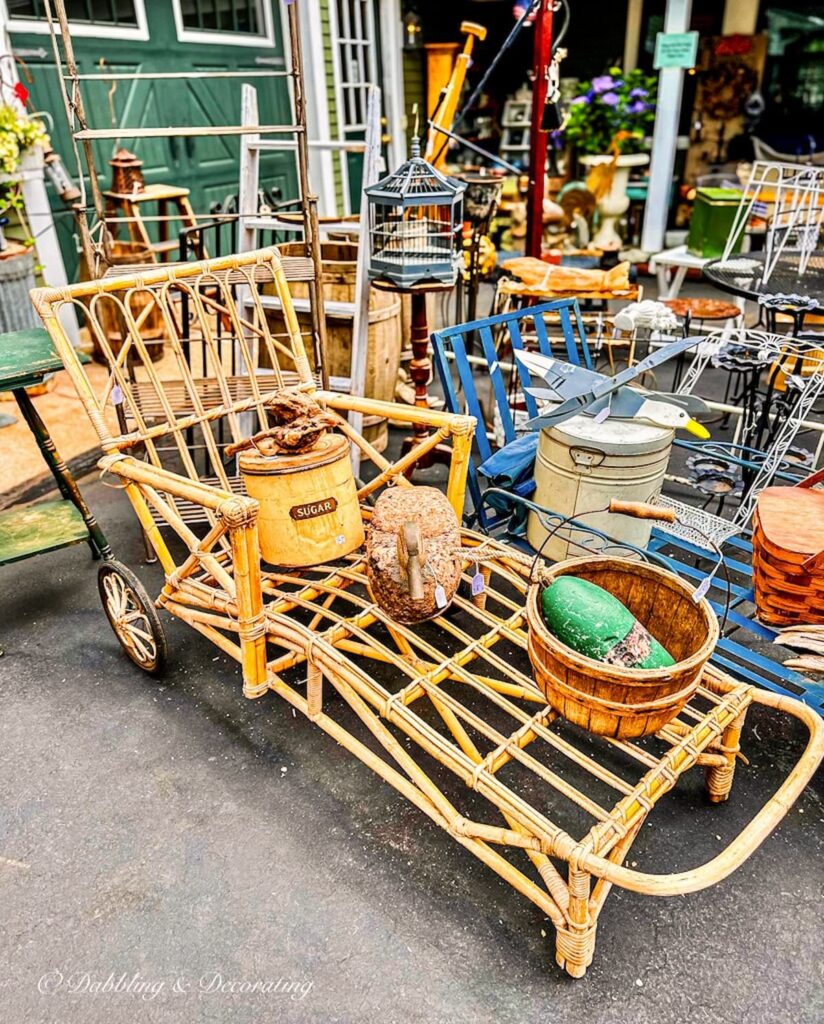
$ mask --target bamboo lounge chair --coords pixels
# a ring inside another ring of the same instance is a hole
[[[287,278],[301,278],[301,263],[265,250],[32,293],[34,303],[101,438],[103,470],[119,478],[165,573],[165,584],[154,603],[129,569],[111,560],[101,567],[101,592],[108,617],[128,656],[146,671],[162,671],[165,643],[155,606],[181,619],[239,662],[244,696],[257,699],[272,690],[345,747],[537,906],[557,929],[556,960],[570,975],[581,977],[592,960],[597,918],[612,884],[659,896],[694,892],[726,877],[745,860],[785,815],[822,758],[824,735],[819,717],[804,704],[738,683],[709,667],[688,707],[655,736],[634,743],[592,737],[561,719],[546,703],[529,670],[525,603],[530,564],[512,548],[465,530],[462,541],[466,576],[483,574],[486,591],[474,597],[457,596],[449,613],[412,628],[395,622],[370,598],[361,551],[333,564],[295,571],[260,564],[256,502],[243,494],[224,466],[223,447],[267,426],[265,402],[287,386],[302,388],[335,414],[353,410],[431,427],[430,439],[392,465],[341,420],[340,428],[374,465],[374,476],[358,491],[367,521],[369,496],[384,486],[410,487],[404,474],[434,443],[452,443],[447,496],[460,516],[474,423],[471,417],[411,408],[317,389],[291,304]],[[725,850],[701,867],[659,876],[623,866],[631,845],[657,801],[693,766],[704,767],[710,800],[723,801],[730,793],[745,713],[750,704],[763,704],[802,720],[811,734],[804,754],[778,791]],[[96,395],[59,321],[60,310],[70,304],[79,305],[111,368],[105,393]],[[163,318],[168,354],[155,366],[140,331],[149,316]],[[285,333],[273,334],[260,296],[263,285],[280,298]],[[115,353],[101,324],[106,305],[124,327]],[[167,380],[170,358],[176,377]]]

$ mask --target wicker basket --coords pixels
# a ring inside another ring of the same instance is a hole
[[[761,492],[753,521],[753,574],[755,599],[759,620],[772,625],[815,624],[824,623],[824,492],[813,489],[814,484],[824,481],[824,470],[820,470],[793,487],[770,487]]]
[[[621,739],[633,739],[655,732],[676,716],[693,694],[719,636],[717,619],[706,599],[694,602],[692,589],[672,573],[647,564],[624,559],[587,557],[567,560],[544,570],[538,581],[531,584],[527,594],[526,612],[529,629],[528,651],[537,682],[551,706],[571,722],[595,733]],[[561,575],[573,575],[598,585],[618,598],[676,660],[674,665],[659,669],[635,669],[608,665],[572,650],[555,637],[546,626],[540,607],[540,596],[544,588]]]

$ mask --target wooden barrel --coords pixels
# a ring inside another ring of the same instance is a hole
[[[527,593],[528,651],[536,679],[551,706],[568,720],[592,732],[620,739],[634,739],[657,731],[678,714],[697,688],[705,665],[713,651],[719,635],[717,619],[707,600],[693,601],[693,589],[669,571],[648,564],[625,559],[583,557],[562,562],[542,571],[539,581],[531,585]],[[540,600],[542,590],[560,576],[570,574],[596,584],[620,600],[655,639],[667,649],[676,663],[661,669],[624,668],[597,661],[568,648],[549,631],[543,619]]]
[[[400,295],[370,288],[368,340],[365,392],[366,397],[393,402],[400,359],[402,336]],[[324,242],[321,246],[323,266],[323,295],[326,302],[350,302],[354,301],[358,250],[357,244],[338,242]],[[330,377],[351,377],[352,338],[353,319],[328,309],[325,316],[327,328],[328,373]],[[379,451],[384,450],[388,442],[388,425],[384,418],[364,417],[364,437]],[[283,256],[303,256],[303,243],[290,243],[278,247]],[[308,285],[302,282],[292,282],[290,288],[293,298],[308,296]],[[308,313],[300,313],[298,317],[302,332],[309,337],[311,320]],[[275,312],[272,316],[278,330],[283,329],[279,314]]]

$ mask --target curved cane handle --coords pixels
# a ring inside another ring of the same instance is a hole
[[[409,521],[402,526],[398,533],[398,556],[401,569],[406,575],[408,588],[411,599],[415,601],[422,601],[425,596],[423,581],[423,566],[425,562],[424,544],[419,525],[415,522]]]
[[[624,501],[617,499],[611,499],[609,506],[609,512],[615,514],[621,514],[641,519],[652,519],[674,523],[677,515],[673,509],[665,508],[644,502]]]
[[[596,854],[584,854],[580,862],[581,868],[611,883],[636,892],[659,896],[679,895],[704,889],[724,879],[740,866],[758,847],[782,820],[806,786],[824,756],[824,723],[813,709],[792,698],[753,688],[753,702],[786,712],[803,722],[809,730],[809,739],[804,752],[780,788],[723,852],[701,866],[680,873],[652,874],[626,868]]]

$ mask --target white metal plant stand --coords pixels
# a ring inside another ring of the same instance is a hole
[[[798,254],[797,274],[801,278],[805,273],[811,256],[818,247],[822,220],[824,216],[824,167],[756,161],[753,166],[739,205],[734,223],[728,238],[722,259],[725,263],[731,258],[735,240],[746,227],[753,213],[767,208],[769,223],[765,241],[765,258],[761,284],[768,282],[783,254]]]

